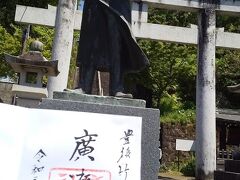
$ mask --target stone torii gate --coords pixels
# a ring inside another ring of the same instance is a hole
[[[224,32],[224,31],[216,29],[216,14],[224,14],[238,16],[240,15],[240,4],[239,0],[156,0],[143,0],[139,3],[133,3],[132,10],[133,19],[132,28],[134,35],[138,38],[179,43],[198,45],[198,63],[197,86],[197,111],[196,134],[196,152],[197,162],[196,167],[197,179],[213,179],[214,173],[216,166],[216,115],[215,78],[215,48],[220,47],[236,49],[240,49],[240,34]],[[188,11],[198,13],[198,28],[188,28],[147,23],[148,15],[148,7],[151,7],[164,9]],[[15,21],[22,23],[35,24],[43,25],[53,27],[55,26],[56,8],[51,6],[47,9],[43,9],[23,6],[18,5],[16,11]],[[81,12],[75,11],[74,29],[80,30],[81,18]],[[59,80],[56,84],[63,84],[63,87],[54,90],[62,91],[66,86],[66,82]],[[68,70],[69,64],[64,62],[62,67]]]

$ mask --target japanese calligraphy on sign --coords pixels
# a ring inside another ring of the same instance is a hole
[[[130,137],[134,135],[133,132],[133,130],[129,129],[126,131],[124,131],[124,136],[119,140],[122,140],[121,154],[120,157],[117,162],[118,163],[119,171],[119,176],[123,176],[124,173],[124,178],[121,179],[127,180],[128,176],[128,171],[130,171],[129,166],[129,164],[131,156],[131,150],[130,146],[131,142],[130,141]]]
[[[79,159],[81,157],[79,156],[84,156],[88,154],[92,153],[92,152],[94,149],[94,147],[90,146],[90,142],[95,141],[97,141],[93,139],[93,137],[97,137],[99,135],[95,134],[88,134],[88,131],[84,129],[85,135],[80,137],[75,137],[76,143],[76,147],[70,159],[71,161],[77,152],[78,153],[78,157],[75,160],[75,161]],[[93,157],[89,155],[88,158],[92,161],[94,161],[94,157]]]
[[[9,137],[15,138],[18,137],[17,133],[23,133],[18,140],[18,143],[9,145],[9,148],[15,148],[22,151],[15,157],[21,156],[18,159],[17,166],[6,172],[12,171],[18,175],[13,180],[21,180],[25,179],[32,180],[134,180],[140,180],[141,174],[141,126],[142,121],[141,117],[125,116],[78,112],[47,110],[31,109],[15,107],[7,105],[0,105],[5,107],[3,115],[9,113],[15,109],[19,110],[16,116],[12,115],[10,121],[12,125],[16,120],[25,122],[25,130],[20,130],[17,132],[10,130],[12,126],[4,127],[0,127],[0,143],[3,148],[8,145]],[[6,179],[9,175],[4,173],[0,175],[0,179]],[[4,162],[0,162],[0,167],[5,167],[2,165],[8,163],[6,159]],[[1,138],[2,133],[8,138]],[[6,166],[7,169],[12,166]]]
[[[44,166],[42,163],[43,158],[45,158],[47,156],[41,148],[36,154],[34,157],[35,161],[34,159],[34,164],[32,170],[32,177],[33,175],[32,179],[34,180],[38,180],[39,177],[38,176],[39,174],[43,174],[41,173],[43,172],[45,167]]]

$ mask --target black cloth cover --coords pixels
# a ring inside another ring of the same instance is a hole
[[[149,63],[147,58],[136,42],[135,38],[132,33],[130,28],[131,26],[131,6],[129,0],[111,0],[107,3],[102,0],[85,0],[79,43],[78,55],[77,60],[77,65],[84,65],[84,67],[93,66],[96,70],[103,71],[110,71],[112,65],[118,58],[114,58],[114,56],[120,56],[121,66],[120,68],[123,73],[128,72],[136,72],[140,71],[146,67]]]

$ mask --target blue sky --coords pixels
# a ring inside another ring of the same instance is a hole
[[[84,4],[84,0],[79,0],[80,2],[78,6],[78,9],[82,11],[83,9]]]

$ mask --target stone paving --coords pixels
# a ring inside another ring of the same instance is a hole
[[[158,179],[163,180],[193,180],[196,178],[192,177],[187,177],[182,175],[182,174],[170,172],[166,172],[168,173],[160,173]]]

